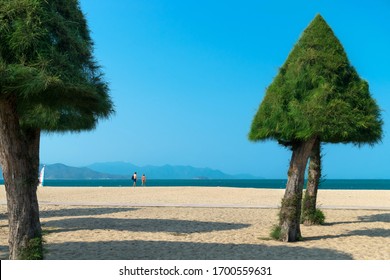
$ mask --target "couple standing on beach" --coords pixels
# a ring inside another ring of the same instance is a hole
[[[137,179],[137,172],[133,172],[135,173],[133,174],[131,179],[133,180],[133,187],[136,187]],[[145,186],[146,182],[146,177],[144,173],[141,178],[142,184],[142,186]]]

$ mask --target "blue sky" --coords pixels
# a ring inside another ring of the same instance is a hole
[[[95,57],[102,67],[110,87],[110,92],[116,107],[116,114],[108,120],[101,121],[95,131],[78,134],[52,134],[43,136],[41,142],[41,162],[49,164],[59,162],[75,166],[84,166],[94,162],[123,161],[139,165],[186,165],[215,168],[231,174],[248,173],[268,178],[286,178],[291,153],[274,142],[250,143],[247,136],[252,119],[264,95],[265,89],[269,85],[303,31],[318,12],[323,16],[343,45],[351,62],[361,76],[369,82],[371,93],[383,111],[384,127],[383,141],[373,147],[365,146],[358,148],[351,145],[328,145],[324,146],[323,171],[326,178],[390,178],[390,70],[390,2],[377,0],[364,1],[308,0],[295,1],[217,0],[120,0],[110,1],[80,0],[81,6],[86,15],[95,45]]]

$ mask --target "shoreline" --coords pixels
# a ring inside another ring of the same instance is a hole
[[[287,181],[286,179],[149,179],[147,182],[147,187],[175,187],[188,186],[207,187],[260,188],[284,189]],[[390,190],[390,179],[327,179],[321,183],[320,190]],[[130,179],[84,179],[79,180],[73,179],[48,179],[44,181],[44,186],[55,187],[128,187],[134,186]],[[141,187],[140,182],[137,187]]]

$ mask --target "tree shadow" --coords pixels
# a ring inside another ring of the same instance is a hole
[[[222,222],[206,222],[183,220],[159,219],[129,219],[107,218],[96,218],[93,217],[89,218],[75,218],[52,221],[45,222],[45,227],[55,228],[54,230],[50,230],[50,232],[64,232],[82,230],[107,229],[136,232],[164,232],[180,234],[188,234],[200,232],[207,232],[229,230],[234,230],[249,227],[251,224],[220,223]]]
[[[363,222],[383,222],[390,223],[390,213],[382,213],[380,214],[379,214],[363,216],[358,217],[359,220]]]
[[[86,208],[72,208],[53,210],[46,210],[40,211],[40,217],[43,218],[55,217],[78,216],[93,216],[97,215],[110,214],[122,212],[133,211],[138,210],[137,208],[113,207],[100,207],[92,208],[88,207]]]
[[[373,228],[369,229],[354,230],[343,234],[337,235],[330,235],[311,237],[303,238],[306,240],[315,240],[328,239],[344,237],[355,236],[381,237],[390,237],[390,230],[381,228]],[[388,211],[383,213],[371,215],[359,216],[357,221],[346,221],[330,223],[325,223],[324,226],[329,226],[341,224],[347,224],[370,223],[381,222],[390,223],[390,214]]]
[[[320,225],[325,227],[328,226],[340,225],[345,224],[351,224],[362,223],[365,221],[342,221],[338,222],[326,222],[322,225]]]
[[[385,237],[390,238],[390,229],[376,228],[372,229],[356,230],[350,232],[347,236],[361,236],[378,237]]]
[[[326,239],[330,239],[343,237],[358,236],[379,237],[390,237],[390,231],[389,229],[375,228],[373,229],[355,230],[344,234],[334,235],[317,236],[313,237],[305,237],[304,240],[306,241],[310,241]]]
[[[359,216],[358,218],[358,221],[350,221],[330,222],[325,222],[323,226],[330,226],[342,224],[354,224],[358,223],[375,222],[385,222],[390,223],[390,213],[383,213],[379,214],[363,216]]]
[[[287,246],[272,246],[256,244],[232,244],[210,243],[180,242],[158,241],[149,241],[136,240],[132,241],[89,242],[70,242],[51,244],[47,246],[48,252],[45,259],[61,259],[84,260],[88,259],[95,260],[187,260],[338,260],[349,260],[353,259],[351,255],[346,253],[330,249],[316,248],[307,248]]]

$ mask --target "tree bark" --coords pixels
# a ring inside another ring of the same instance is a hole
[[[301,205],[303,185],[304,183],[304,175],[308,159],[314,143],[315,139],[313,138],[306,141],[294,143],[292,146],[292,155],[288,175],[288,179],[284,196],[281,207],[279,224],[281,228],[280,239],[285,242],[293,242],[301,240],[300,223]]]
[[[7,100],[0,100],[0,159],[3,171],[7,200],[7,206],[9,226],[9,259],[18,259],[25,258],[24,253],[29,244],[30,240],[36,237],[41,237],[41,226],[39,218],[39,206],[36,192],[38,184],[40,129],[21,129],[15,101],[9,99]]]
[[[304,197],[302,207],[302,216],[301,220],[303,224],[308,225],[314,224],[313,217],[316,211],[316,203],[319,183],[321,176],[321,147],[320,140],[316,139],[311,152],[310,156],[310,160],[308,172],[308,179],[307,186]]]

